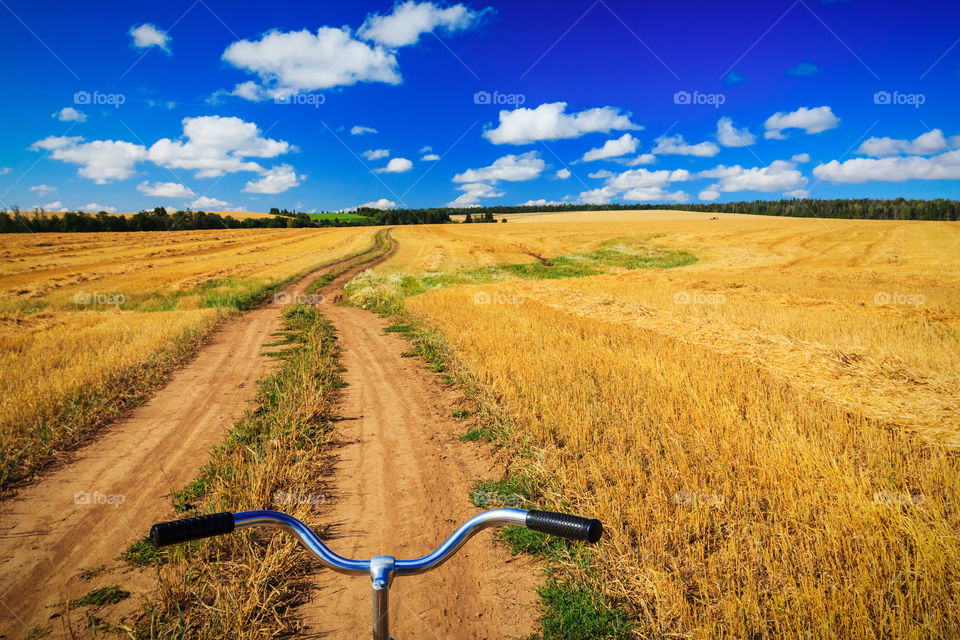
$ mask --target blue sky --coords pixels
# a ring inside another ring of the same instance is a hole
[[[699,202],[806,197],[960,197],[960,5],[953,2],[774,0],[735,3],[590,0],[584,2],[344,3],[186,1],[158,3],[98,2],[67,11],[49,2],[1,0],[0,17],[4,126],[0,131],[0,207],[131,211],[161,205],[172,208],[340,210],[374,202],[381,206],[506,205],[534,202]]]

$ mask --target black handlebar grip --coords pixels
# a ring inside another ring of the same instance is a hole
[[[167,522],[154,524],[150,531],[150,538],[154,545],[158,547],[234,532],[235,524],[233,514],[229,512],[224,512]]]
[[[526,519],[526,525],[528,529],[573,540],[585,541],[596,543],[602,535],[603,529],[601,522],[596,519],[590,519],[572,515],[545,511],[529,510]]]

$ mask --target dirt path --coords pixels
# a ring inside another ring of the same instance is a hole
[[[145,536],[150,524],[169,515],[169,493],[191,481],[209,457],[209,448],[223,440],[226,431],[243,416],[257,391],[257,381],[272,373],[277,361],[261,356],[264,347],[281,325],[281,305],[273,302],[225,322],[199,354],[146,403],[105,431],[90,444],[76,451],[72,461],[0,503],[0,638],[21,638],[28,630],[58,616],[64,602],[84,594],[91,585],[72,581],[79,571],[109,564],[129,545]],[[308,283],[322,274],[341,269],[352,261],[341,261],[320,270],[285,289],[294,300],[303,293]],[[342,282],[364,267],[353,266],[333,282]]]
[[[466,427],[450,416],[459,399],[453,391],[445,391],[419,361],[400,356],[411,344],[382,330],[388,323],[366,310],[328,305],[322,311],[337,328],[347,384],[338,406],[337,424],[341,439],[331,483],[339,493],[324,521],[331,524],[334,535],[327,541],[336,553],[361,559],[384,553],[401,558],[419,557],[431,551],[465,520],[477,513],[468,498],[475,482],[498,474],[480,457],[478,446],[455,439]],[[441,568],[425,575],[398,578],[391,590],[391,634],[397,638],[497,638],[524,637],[531,632],[536,616],[536,570],[528,559],[514,559],[505,549],[493,543],[492,534],[484,531]],[[310,603],[300,608],[309,638],[364,640],[370,638],[371,604],[370,580],[319,570]]]

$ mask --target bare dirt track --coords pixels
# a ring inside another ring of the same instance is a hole
[[[130,544],[144,537],[152,523],[169,515],[169,493],[191,481],[209,457],[209,449],[223,439],[226,431],[243,415],[257,391],[257,381],[272,373],[277,362],[261,355],[264,346],[281,326],[281,305],[273,302],[227,321],[192,361],[177,372],[146,404],[137,408],[72,456],[72,460],[0,503],[0,638],[16,638],[60,615],[64,602],[83,594],[91,585],[71,581],[79,571],[109,564]],[[359,258],[330,264],[286,289],[292,298],[299,296],[313,279],[329,271],[347,269],[335,282],[344,281],[360,270]]]
[[[337,554],[363,559],[380,553],[409,559],[429,553],[462,523],[477,512],[468,499],[475,481],[497,474],[478,454],[478,447],[455,439],[465,426],[450,416],[459,399],[454,392],[444,391],[420,362],[401,356],[410,343],[383,331],[387,322],[360,308],[333,306],[322,311],[336,327],[342,350],[343,376],[348,385],[340,399],[337,423],[341,441],[331,482],[340,495],[324,520],[332,526],[333,536],[326,541]],[[425,575],[397,578],[391,590],[391,634],[398,638],[514,638],[529,635],[536,619],[535,570],[528,560],[516,559],[494,541],[488,531],[473,539],[442,567]],[[308,637],[358,640],[370,638],[371,600],[369,579],[324,571],[318,575],[311,603],[301,607]]]

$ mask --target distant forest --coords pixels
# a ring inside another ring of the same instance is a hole
[[[306,213],[272,209],[269,217],[237,219],[229,215],[187,210],[169,213],[162,207],[128,216],[113,215],[103,211],[96,214],[73,212],[58,214],[23,213],[18,210],[0,211],[0,233],[136,231],[261,228],[308,228],[340,226],[432,224],[451,223],[451,215],[464,215],[469,223],[495,223],[497,215],[511,213],[582,211],[678,210],[717,213],[733,213],[796,217],[893,220],[960,220],[960,201],[941,199],[921,200],[893,199],[814,199],[698,204],[608,204],[598,205],[570,204],[457,208],[387,209],[358,208],[350,218],[327,217],[323,219],[313,219]]]

